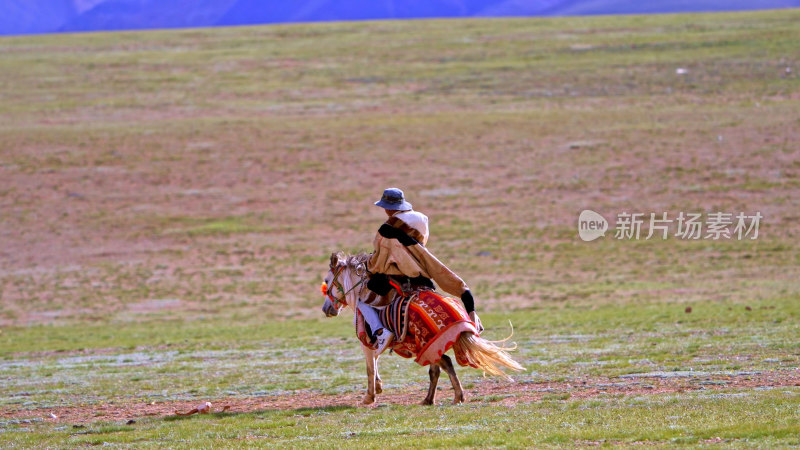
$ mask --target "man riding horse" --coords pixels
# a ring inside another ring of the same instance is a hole
[[[372,293],[358,303],[358,308],[376,337],[378,355],[391,344],[395,335],[385,327],[374,307],[386,306],[398,295],[418,289],[435,289],[434,281],[446,292],[460,298],[466,310],[479,332],[483,330],[479,317],[475,312],[474,299],[466,283],[457,275],[436,258],[425,246],[429,238],[428,217],[421,213],[413,210],[411,204],[405,200],[403,191],[396,188],[389,188],[384,191],[382,198],[375,205],[383,208],[389,218],[379,229],[374,240],[374,252],[370,257],[367,264],[369,279],[367,286]]]

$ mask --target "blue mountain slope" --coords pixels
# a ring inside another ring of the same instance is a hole
[[[238,0],[228,13],[221,18],[217,25],[231,25],[288,22],[301,22],[398,18],[457,17],[540,16],[651,13],[711,11],[727,11],[800,7],[800,0],[657,0],[653,1],[631,0],[418,0],[306,0],[291,2],[266,2],[262,0]]]
[[[136,29],[171,28],[200,27],[214,25],[234,4],[236,0],[106,0],[60,27],[58,31],[90,31]]]
[[[319,21],[381,19],[392,18],[403,19],[407,18],[458,17],[471,16],[485,8],[487,4],[499,3],[503,0],[321,0],[308,0],[289,3],[277,2],[266,2],[259,0],[239,0],[217,24],[228,25],[285,22],[308,22]]]
[[[657,13],[692,12],[736,11],[774,9],[800,6],[800,0],[729,0],[725,1],[711,0],[670,0],[648,1],[614,0],[567,0],[542,13],[549,15],[588,15],[611,14],[642,14]]]
[[[64,31],[84,31],[194,27],[272,23],[376,19],[393,19],[442,17],[549,16],[704,11],[727,11],[800,7],[800,0],[514,0],[222,0],[0,0],[0,34],[19,34]]]
[[[22,34],[51,32],[76,16],[77,12],[72,0],[0,0],[0,34]]]

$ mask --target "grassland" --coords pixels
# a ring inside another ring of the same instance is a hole
[[[800,446],[800,346],[800,245],[800,149],[799,11],[755,13],[498,20],[379,22],[14,37],[0,40],[0,446],[53,447],[105,444],[171,447],[226,446],[425,446],[726,445],[740,447]],[[431,249],[470,283],[491,338],[503,338],[512,318],[519,359],[529,370],[511,385],[460,369],[471,400],[466,405],[425,408],[407,405],[423,397],[425,370],[395,356],[381,360],[387,395],[378,408],[355,409],[365,379],[349,320],[321,319],[318,284],[330,252],[368,250],[383,213],[370,204],[389,185],[402,186],[413,204],[431,217]],[[621,212],[761,212],[764,217],[757,240],[617,240],[579,241],[576,216],[588,207],[611,219]],[[176,420],[168,412],[208,400],[233,407],[225,413]]]

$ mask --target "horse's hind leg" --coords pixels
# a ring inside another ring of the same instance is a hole
[[[456,404],[465,402],[465,397],[463,389],[459,379],[456,373],[450,357],[446,355],[442,355],[442,359],[438,363],[447,373],[449,377],[454,390],[454,399],[453,403]]]
[[[441,370],[439,364],[431,364],[429,367],[429,372],[430,382],[428,394],[421,404],[424,405],[431,405],[435,403],[436,391],[437,385]]]

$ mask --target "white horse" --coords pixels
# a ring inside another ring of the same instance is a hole
[[[329,317],[337,316],[344,307],[351,306],[354,313],[354,322],[357,318],[357,303],[359,299],[366,298],[368,291],[366,287],[367,278],[365,265],[368,255],[363,254],[347,257],[342,253],[333,253],[331,257],[329,271],[325,277],[322,289],[325,300],[322,310]],[[470,332],[462,332],[453,346],[469,360],[470,364],[490,374],[510,378],[503,372],[502,367],[517,371],[525,370],[522,366],[511,358],[506,352],[515,348],[501,347]],[[439,360],[430,364],[429,371],[430,383],[428,393],[422,402],[423,406],[435,403],[436,388],[442,368],[448,375],[455,391],[454,404],[466,401],[462,386],[456,374],[451,358],[443,354]],[[377,395],[382,392],[382,382],[378,372],[378,360],[380,356],[376,351],[362,343],[362,348],[366,361],[368,388],[362,404],[366,405],[374,403]]]

